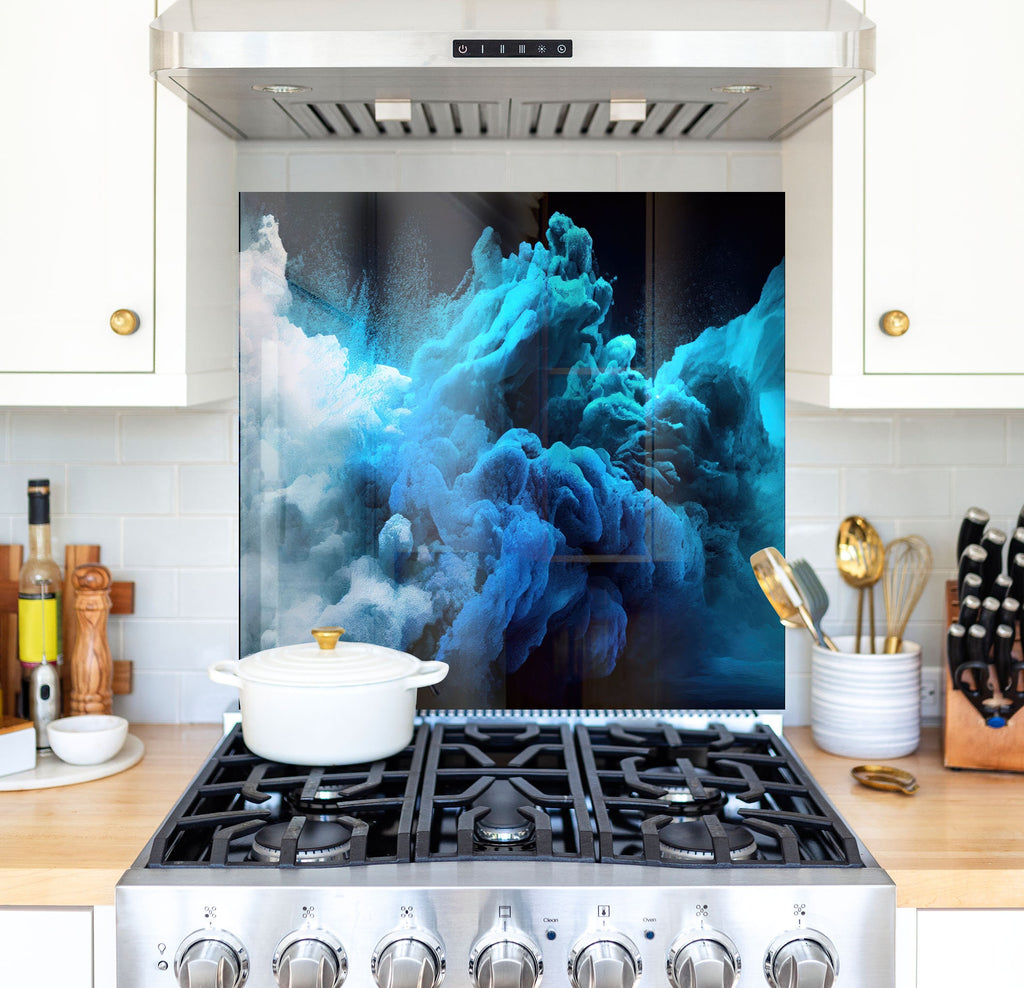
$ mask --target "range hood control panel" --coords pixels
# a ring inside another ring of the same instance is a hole
[[[507,39],[503,40],[455,39],[452,43],[452,53],[454,58],[571,58],[573,53],[573,42],[569,39]]]

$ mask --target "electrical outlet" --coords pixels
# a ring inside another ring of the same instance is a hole
[[[940,670],[935,668],[922,668],[921,673],[921,681],[920,704],[922,718],[928,720],[938,720],[941,712],[941,691]]]

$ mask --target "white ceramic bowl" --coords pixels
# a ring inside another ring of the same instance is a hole
[[[128,730],[128,721],[120,716],[87,714],[59,719],[48,724],[48,739],[53,752],[65,762],[76,765],[90,765],[103,763],[115,756],[125,744]]]

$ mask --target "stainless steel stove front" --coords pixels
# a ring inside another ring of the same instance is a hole
[[[864,868],[667,869],[553,862],[462,862],[305,870],[188,869],[171,871],[131,869],[117,887],[118,984],[135,988],[241,988],[338,988],[434,988],[438,985],[531,988],[542,979],[546,988],[630,988],[638,981],[647,986],[731,988],[742,972],[742,986],[829,986],[837,974],[842,988],[894,988],[895,887],[871,860]]]

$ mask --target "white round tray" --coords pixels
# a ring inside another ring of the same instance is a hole
[[[143,742],[130,733],[124,745],[117,755],[103,763],[92,765],[74,765],[64,762],[51,752],[38,753],[35,768],[6,776],[0,776],[0,792],[9,791],[39,789],[69,785],[96,780],[124,771],[140,761],[144,752]]]

